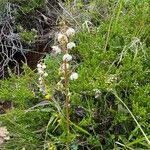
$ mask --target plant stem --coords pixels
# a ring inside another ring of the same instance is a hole
[[[68,76],[67,61],[65,59],[64,64],[64,76],[65,84],[64,85],[65,89],[66,103],[66,119],[67,125],[66,123],[67,127],[67,140],[69,140],[69,133],[70,131],[69,126],[70,128],[69,119],[69,86],[68,88],[69,83]],[[70,148],[69,149],[69,144],[67,141],[66,145],[66,149],[69,150]],[[67,54],[67,51],[66,52]]]

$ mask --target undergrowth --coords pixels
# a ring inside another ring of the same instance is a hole
[[[149,34],[149,5],[148,0],[136,1],[126,1],[122,0],[115,2],[96,0],[87,4],[83,4],[79,1],[73,11],[77,11],[80,7],[91,6],[97,8],[95,12],[90,13],[92,16],[87,24],[79,27],[75,25],[78,30],[78,32],[74,40],[77,46],[69,51],[73,58],[71,65],[74,69],[79,74],[79,78],[75,81],[69,81],[69,87],[71,95],[70,100],[70,129],[69,140],[66,136],[66,122],[65,97],[62,91],[56,86],[60,80],[59,67],[62,60],[62,54],[54,57],[49,54],[42,60],[46,65],[46,70],[48,74],[46,82],[50,89],[51,98],[48,100],[38,91],[38,76],[35,70],[30,70],[26,64],[24,66],[25,74],[21,76],[11,75],[11,78],[0,81],[0,102],[11,101],[14,106],[10,109],[6,110],[6,113],[0,115],[0,126],[6,126],[10,134],[10,140],[4,142],[0,147],[3,150],[13,149],[18,150],[39,150],[43,149],[56,150],[61,150],[66,148],[65,144],[69,141],[71,150],[104,150],[113,149],[117,150],[124,149],[128,150],[143,149],[150,149],[150,95],[150,65],[149,61],[150,47],[149,43],[150,39]],[[106,8],[105,18],[99,11],[99,5]]]

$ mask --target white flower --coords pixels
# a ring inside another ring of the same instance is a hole
[[[71,74],[70,79],[73,80],[79,79],[78,78],[78,73],[75,72]]]
[[[46,65],[44,64],[39,63],[38,65],[37,63],[37,68],[40,69],[45,69],[46,67]]]
[[[37,80],[42,81],[42,77],[38,77],[40,78]]]
[[[6,127],[0,127],[0,146],[5,140],[9,140],[10,139],[9,134],[9,132],[8,132]]]
[[[41,68],[43,66],[41,64],[37,64],[37,68]]]
[[[71,49],[77,46],[76,45],[74,42],[71,42],[67,44],[67,49]]]
[[[95,93],[95,97],[96,99],[99,98],[102,94],[100,90],[98,89],[93,89],[93,90]]]
[[[42,64],[41,67],[42,69],[46,69],[46,65],[44,64]]]
[[[75,35],[75,30],[74,29],[70,27],[70,28],[67,29],[66,34],[68,37],[71,37]]]
[[[58,36],[58,42],[62,44],[68,43],[68,39],[66,35],[59,33]]]
[[[42,75],[45,77],[49,76],[48,75],[46,72]]]
[[[58,55],[56,54],[61,54],[61,48],[60,50],[59,46],[52,46],[52,49],[54,53],[54,54]]]
[[[71,93],[69,91],[68,96],[71,96]]]
[[[5,136],[7,137],[4,137],[5,140],[10,140],[10,136]]]
[[[42,69],[38,68],[38,72],[39,74],[43,74],[44,72]]]
[[[63,57],[63,61],[67,61],[67,62],[72,60],[72,56],[69,54],[65,54]]]
[[[8,132],[6,127],[0,127],[0,137],[2,137],[2,138],[7,136],[9,133],[10,132]]]

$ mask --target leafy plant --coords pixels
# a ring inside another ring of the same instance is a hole
[[[148,20],[148,0],[138,1],[126,1],[122,0],[115,3],[112,1],[101,2],[107,10],[107,18],[101,18],[99,23],[99,19],[94,19],[96,26],[87,24],[80,27],[75,39],[77,47],[70,50],[68,54],[71,54],[73,59],[70,64],[74,71],[79,73],[79,77],[76,82],[70,81],[68,86],[70,90],[70,120],[69,125],[70,133],[67,139],[65,96],[61,88],[57,88],[56,84],[60,81],[59,67],[62,62],[62,54],[55,57],[48,55],[42,60],[46,65],[46,71],[48,75],[46,82],[52,90],[51,98],[46,102],[38,90],[37,74],[26,67],[26,73],[22,77],[13,76],[7,80],[0,81],[0,98],[4,101],[11,100],[14,104],[14,109],[9,110],[6,114],[0,116],[2,125],[7,127],[12,136],[10,140],[1,145],[2,149],[20,149],[24,148],[28,149],[65,149],[66,142],[70,143],[70,149],[88,149],[95,150],[99,149],[103,150],[112,149],[150,149],[150,124],[149,111],[150,107],[149,96],[150,87],[149,68],[150,70],[149,59],[150,50],[147,42],[149,39]],[[100,18],[94,12],[92,14],[95,18]]]

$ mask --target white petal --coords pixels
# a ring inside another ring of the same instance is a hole
[[[10,138],[11,137],[7,136],[3,138],[6,140],[10,140]]]
[[[60,50],[59,46],[52,46],[53,53],[57,55],[57,54],[61,54],[61,48]]]
[[[71,42],[67,44],[67,49],[71,49],[77,46],[76,45],[74,42]]]
[[[68,54],[65,54],[63,57],[63,61],[67,61],[67,62],[72,60],[72,56]]]
[[[42,77],[38,77],[40,78],[37,80],[42,81]]]
[[[42,66],[43,69],[46,69],[46,65],[44,63]]]
[[[75,72],[71,74],[70,79],[73,80],[79,79],[78,78],[78,73]]]
[[[75,35],[75,30],[72,28],[68,28],[66,32],[66,34],[69,38],[70,37]]]
[[[37,64],[37,68],[41,68],[43,66],[41,64]]]
[[[38,68],[38,73],[41,74],[45,73],[44,72],[43,70],[39,69]]]

